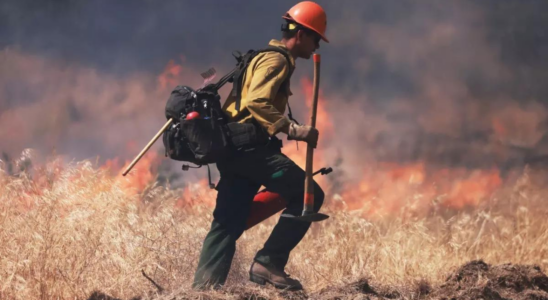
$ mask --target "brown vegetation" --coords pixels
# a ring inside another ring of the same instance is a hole
[[[192,185],[181,191],[150,184],[141,191],[128,190],[126,179],[85,160],[68,165],[54,159],[41,166],[21,165],[8,169],[5,163],[1,163],[0,180],[0,299],[101,299],[101,295],[121,299],[156,297],[155,288],[141,273],[142,269],[167,291],[159,299],[275,299],[286,298],[305,299],[428,299],[548,299],[548,280],[542,272],[548,269],[548,215],[545,203],[546,192],[543,172],[525,168],[518,179],[506,184],[495,193],[475,207],[455,211],[437,207],[434,200],[427,214],[412,213],[404,206],[392,216],[375,219],[363,217],[359,210],[348,211],[335,204],[343,200],[330,200],[325,210],[332,217],[327,221],[314,225],[304,240],[294,251],[287,271],[304,283],[307,292],[288,293],[255,286],[247,280],[248,267],[255,252],[265,240],[276,218],[270,219],[245,233],[240,240],[228,283],[222,291],[198,293],[191,290],[190,285],[203,240],[211,220],[211,193],[191,193]]]

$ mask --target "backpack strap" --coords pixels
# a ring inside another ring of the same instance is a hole
[[[272,46],[267,46],[269,47],[259,50],[255,51],[249,50],[246,55],[243,56],[242,62],[239,69],[234,73],[233,79],[234,85],[231,94],[236,100],[235,105],[236,111],[240,112],[241,102],[241,96],[243,85],[243,75],[252,59],[257,55],[261,53],[268,52],[277,52],[281,54],[285,57],[287,61],[289,66],[291,65],[289,55],[287,52],[278,47]],[[292,71],[290,67],[290,73],[287,77],[282,86],[284,86],[288,83],[291,76]]]
[[[232,53],[238,62],[237,67],[232,70],[221,78],[216,84],[209,85],[209,87],[215,91],[216,92],[217,91],[228,82],[233,82],[234,76],[239,70],[240,70],[242,61],[244,56],[239,51],[235,51]],[[252,51],[251,49],[248,53]]]
[[[233,82],[233,88],[231,92],[231,95],[236,98],[235,107],[237,111],[240,111],[241,103],[241,95],[243,83],[243,75],[252,59],[258,54],[266,52],[277,52],[283,55],[286,59],[289,65],[291,65],[289,55],[287,52],[278,47],[273,46],[269,46],[266,48],[255,51],[251,49],[244,55],[237,51],[233,52],[233,56],[238,60],[237,67],[224,76],[215,84],[208,86],[211,90],[217,91],[228,82]],[[283,87],[288,84],[293,71],[290,67],[290,73],[282,84]]]
[[[293,117],[292,111],[288,100],[287,104],[288,110],[288,118],[292,121],[296,123],[298,125],[300,125],[300,123],[295,119]]]
[[[239,111],[240,109],[240,101],[242,89],[243,81],[243,75],[252,59],[261,52],[250,50],[242,57],[238,66],[238,70],[234,73],[233,80],[233,88],[231,92],[232,96],[236,97],[236,110]]]

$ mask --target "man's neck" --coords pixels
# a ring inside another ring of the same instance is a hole
[[[288,50],[288,51],[292,57],[293,57],[295,61],[298,57],[294,49],[294,40],[289,39],[291,40],[284,39],[282,38],[281,42],[285,45]]]

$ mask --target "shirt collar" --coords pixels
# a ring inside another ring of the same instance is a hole
[[[281,41],[274,39],[273,39],[269,42],[269,46],[272,46],[281,48],[287,52],[288,52],[289,55],[288,56],[291,63],[291,67],[294,68],[295,68],[295,61],[293,57],[289,52],[286,46]]]

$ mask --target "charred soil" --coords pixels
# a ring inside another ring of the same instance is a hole
[[[393,287],[375,283],[365,278],[347,285],[326,288],[314,293],[278,291],[273,289],[263,289],[245,286],[231,288],[227,287],[224,291],[197,293],[190,291],[181,292],[155,297],[135,297],[131,300],[142,299],[231,299],[246,300],[289,299],[328,299],[332,300],[353,299],[373,300],[382,299],[429,299],[452,300],[548,300],[548,278],[538,266],[506,264],[492,266],[481,260],[476,260],[465,264],[449,275],[443,284],[433,287],[428,282],[423,280],[411,283],[407,286]],[[116,299],[99,292],[95,292],[87,300],[109,300]]]

